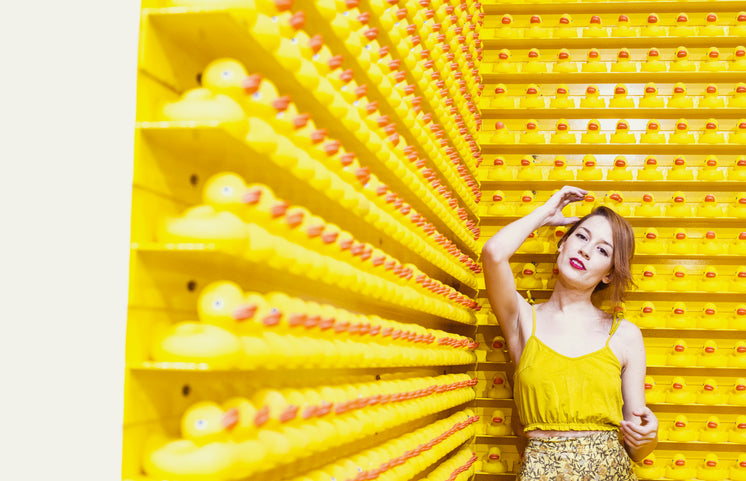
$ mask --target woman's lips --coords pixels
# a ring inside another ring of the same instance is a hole
[[[586,270],[585,266],[584,266],[583,262],[576,258],[571,258],[569,262],[572,267],[579,270]]]

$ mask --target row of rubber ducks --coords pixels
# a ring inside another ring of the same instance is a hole
[[[705,340],[703,345],[697,352],[693,353],[684,339],[678,339],[674,341],[670,352],[666,358],[666,365],[681,367],[689,367],[693,366],[704,367],[733,367],[742,368],[746,367],[746,341],[739,341],[731,348],[723,349],[719,349],[716,341],[712,339]],[[739,379],[739,382],[734,385],[734,393],[743,391],[744,387],[743,379]],[[677,319],[673,315],[674,319],[668,325],[669,328],[680,328],[675,324]],[[742,402],[746,404],[746,393],[741,393]],[[682,326],[684,329],[689,326]]]
[[[719,128],[719,122],[713,118],[707,119],[698,135],[689,131],[689,122],[682,118],[677,120],[668,135],[661,131],[661,122],[652,118],[646,125],[646,130],[638,136],[630,130],[630,124],[628,120],[621,119],[616,122],[615,131],[609,136],[601,130],[601,122],[596,119],[589,119],[586,132],[580,135],[580,144],[603,144],[607,143],[618,144],[676,144],[680,145],[695,144],[746,144],[746,118],[737,120],[726,138]],[[525,130],[520,131],[516,141],[516,132],[508,130],[504,122],[500,121],[495,122],[493,132],[485,131],[485,144],[547,144],[546,126],[541,126],[538,120],[531,119],[526,121]],[[577,134],[570,131],[570,123],[565,119],[558,119],[555,124],[555,130],[548,139],[551,144],[578,144]]]
[[[203,87],[187,91],[180,100],[164,105],[164,114],[167,119],[186,120],[215,119],[215,103],[233,103],[238,116],[221,118],[236,121],[248,119],[248,133],[246,140],[251,148],[268,157],[284,170],[353,209],[359,215],[367,215],[367,210],[351,186],[342,184],[341,179],[352,185],[370,184],[371,189],[386,188],[388,202],[381,202],[383,209],[393,211],[405,206],[400,193],[392,193],[366,166],[361,166],[355,153],[345,150],[337,139],[327,138],[327,131],[316,127],[308,114],[299,114],[289,96],[281,96],[273,84],[261,75],[248,75],[240,63],[231,59],[218,59],[208,64],[202,75]],[[449,188],[442,183],[435,169],[429,167],[416,148],[405,144],[396,132],[396,125],[375,108],[369,111],[366,106],[377,104],[364,101],[351,108],[358,98],[354,93],[347,100],[338,92],[325,103],[336,118],[345,119],[351,132],[393,172],[455,232],[461,237],[471,237],[477,228]],[[458,159],[462,157],[452,149],[441,163],[458,164],[462,169],[454,169],[463,179],[459,180],[452,174],[446,173],[451,185],[461,189],[460,198],[470,198],[478,193],[478,185]],[[438,152],[434,140],[427,136],[423,139],[429,142],[431,152]],[[381,195],[367,193],[367,199],[380,199]],[[434,154],[426,158],[436,158]]]
[[[625,155],[616,156],[611,167],[601,166],[593,154],[586,154],[581,161],[580,168],[571,168],[565,155],[556,155],[551,166],[539,165],[533,155],[523,155],[517,165],[509,165],[504,155],[493,158],[492,165],[483,166],[480,170],[481,181],[490,180],[509,181],[513,180],[526,181],[565,181],[580,180],[597,181],[601,180],[620,181],[638,180],[643,181],[689,181],[693,180],[706,181],[746,181],[746,155],[739,155],[732,161],[732,166],[720,167],[720,162],[717,156],[713,154],[706,156],[699,167],[689,168],[686,157],[682,155],[676,156],[668,167],[659,164],[657,156],[649,155],[644,159],[642,167],[631,170]]]
[[[540,84],[529,84],[520,96],[510,95],[506,84],[495,85],[494,96],[486,97],[486,107],[496,109],[515,109],[517,98],[519,109],[536,109],[547,108],[546,98],[549,98],[549,108],[560,109],[590,108],[694,108],[694,96],[687,94],[687,86],[682,82],[678,82],[671,88],[671,94],[664,97],[655,82],[648,82],[643,88],[641,94],[631,96],[626,84],[620,83],[615,85],[611,96],[601,94],[598,85],[593,84],[586,86],[583,96],[571,96],[568,84],[558,84],[553,96],[542,95]],[[724,97],[720,95],[718,85],[713,83],[706,84],[701,94],[697,96],[697,107],[710,109],[721,108],[727,108],[746,108],[746,83],[738,82],[732,91]],[[580,98],[577,103],[574,97]]]
[[[427,477],[417,479],[417,481],[467,481],[471,479],[477,469],[478,457],[470,448],[461,448],[453,455],[446,460],[439,463],[437,467],[429,473]]]
[[[746,12],[737,12],[734,23],[721,23],[717,14],[712,12],[705,15],[701,24],[691,23],[688,13],[679,13],[674,21],[661,19],[658,14],[652,13],[647,16],[644,24],[634,25],[627,14],[619,14],[615,27],[605,27],[602,15],[592,15],[587,22],[580,25],[575,23],[571,15],[563,14],[556,18],[556,26],[545,26],[540,15],[531,15],[526,24],[516,24],[511,14],[501,15],[499,26],[485,30],[492,35],[485,35],[489,38],[520,38],[535,39],[558,38],[578,38],[630,37],[643,36],[651,37],[728,36],[746,36]]]
[[[707,453],[699,466],[693,467],[683,453],[675,453],[668,464],[663,466],[660,459],[656,457],[655,453],[651,453],[640,463],[634,465],[635,472],[640,480],[659,480],[664,478],[681,481],[695,479],[706,481],[746,481],[746,454],[739,454],[737,459],[733,462],[726,464],[722,462],[715,453]]]
[[[660,313],[652,301],[645,301],[639,309],[634,311],[626,311],[629,320],[633,322],[641,328],[653,329],[666,327],[680,329],[695,329],[716,330],[727,329],[742,330],[746,329],[746,304],[742,303],[735,306],[727,317],[719,314],[717,305],[711,302],[705,303],[701,310],[695,311],[688,310],[686,304],[680,301],[675,302],[668,314]],[[746,346],[740,340],[734,348],[739,354],[746,352]]]
[[[608,60],[602,62],[600,50],[592,49],[588,52],[586,61],[573,60],[571,51],[565,47],[559,50],[554,61],[542,61],[539,49],[533,48],[528,51],[527,61],[514,61],[510,49],[500,49],[494,62],[489,62],[489,71],[484,73],[500,74],[531,73],[545,73],[549,72],[566,74],[577,73],[596,73],[673,72],[705,72],[746,71],[746,47],[740,45],[735,47],[730,60],[722,60],[718,47],[709,47],[700,60],[691,60],[689,50],[683,46],[677,47],[671,55],[671,60],[662,60],[660,50],[652,47],[644,60],[633,60],[630,50],[624,47],[618,51],[614,61]]]
[[[426,365],[433,362],[437,364],[467,364],[475,360],[472,351],[477,345],[469,338],[412,324],[405,324],[371,315],[355,314],[331,305],[305,301],[276,291],[265,295],[254,292],[244,292],[235,282],[217,281],[209,284],[202,289],[197,300],[197,313],[199,321],[180,322],[163,328],[153,336],[151,355],[153,361],[171,363],[197,363],[213,369],[304,367],[335,367],[341,362],[350,367],[372,367],[376,365]]]
[[[468,465],[473,456],[468,449],[464,449],[451,458],[455,463],[444,462],[426,476],[417,479],[417,475],[436,463],[460,446],[465,441],[474,435],[475,429],[473,425],[478,419],[471,410],[466,409],[442,420],[357,454],[349,458],[345,458],[301,476],[293,478],[289,481],[362,481],[368,479],[416,479],[420,481],[468,481],[471,468],[462,469],[453,464]],[[452,470],[450,475],[446,478],[443,473],[445,469]]]
[[[668,422],[662,420],[658,438],[662,441],[679,442],[691,442],[696,441],[708,443],[718,443],[729,442],[741,444],[746,443],[746,416],[741,415],[737,417],[730,429],[723,428],[718,416],[711,416],[706,420],[701,428],[696,430],[691,428],[688,420],[685,415],[681,414],[676,416],[673,420]]]

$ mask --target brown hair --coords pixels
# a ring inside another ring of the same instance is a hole
[[[623,302],[626,291],[631,288],[635,287],[631,271],[631,260],[634,254],[635,244],[634,231],[626,219],[608,207],[598,206],[572,226],[558,242],[558,247],[587,219],[594,216],[601,216],[608,220],[611,227],[613,244],[612,265],[609,284],[600,281],[593,291],[594,295],[610,287],[608,298],[613,306],[617,306]]]

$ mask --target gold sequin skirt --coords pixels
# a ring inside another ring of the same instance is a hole
[[[517,478],[518,481],[637,481],[632,462],[619,439],[617,431],[599,431],[587,436],[577,437],[567,437],[529,438]]]

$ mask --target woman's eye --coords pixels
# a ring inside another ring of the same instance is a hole
[[[600,251],[604,256],[608,257],[608,253],[605,249],[601,248]]]
[[[585,236],[583,234],[579,233],[577,233],[576,236],[577,237],[581,239],[581,240],[585,240]]]

